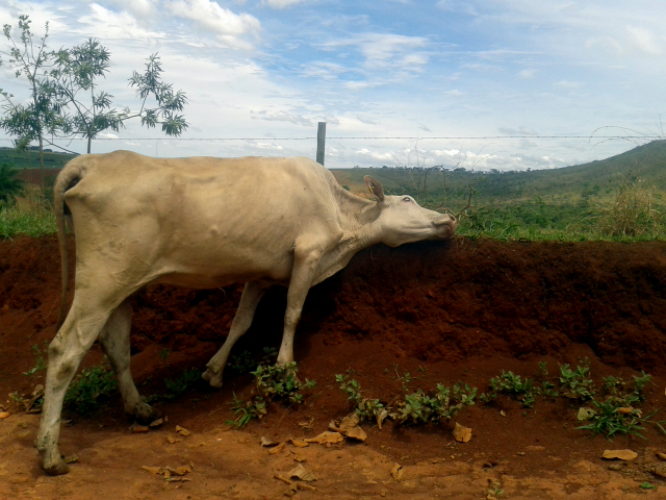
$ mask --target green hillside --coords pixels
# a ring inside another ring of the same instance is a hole
[[[34,150],[22,151],[18,151],[14,148],[0,147],[0,165],[5,163],[10,164],[20,169],[28,169],[39,168],[39,156],[38,152]],[[71,159],[76,155],[72,154],[44,151],[44,164],[45,168],[61,168]]]
[[[613,194],[617,185],[624,179],[631,182],[640,179],[655,192],[656,196],[666,192],[666,141],[655,141],[610,158],[586,164],[557,169],[516,172],[472,172],[461,169],[450,171],[438,171],[423,169],[391,168],[361,168],[332,170],[339,182],[353,191],[364,191],[363,175],[371,175],[383,183],[387,191],[412,194],[423,201],[432,200],[454,200],[467,197],[471,186],[477,198],[492,201],[527,200],[537,197],[544,201],[554,202],[570,201],[589,197],[604,199]]]

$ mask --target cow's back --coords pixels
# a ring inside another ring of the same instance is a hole
[[[102,155],[85,155],[72,160],[64,169],[81,169],[81,180],[64,196],[73,216],[79,255],[89,254],[89,259],[102,259],[104,264],[126,269],[128,258],[136,263],[130,270],[135,274],[146,273],[157,276],[199,275],[218,276],[223,281],[238,281],[263,276],[278,280],[288,279],[293,262],[293,249],[298,239],[310,234],[337,234],[337,207],[332,190],[338,188],[331,173],[307,158],[262,158],[254,157],[231,159],[200,157],[177,159],[157,159],[122,151]]]

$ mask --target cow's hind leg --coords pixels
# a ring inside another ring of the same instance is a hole
[[[130,301],[126,300],[111,314],[100,335],[100,342],[118,379],[119,389],[123,400],[126,413],[132,415],[139,421],[143,423],[149,423],[158,417],[158,412],[142,400],[139,394],[130,372],[130,344],[131,308]]]
[[[247,282],[243,291],[237,311],[232,323],[227,339],[221,348],[211,359],[207,364],[207,369],[201,376],[209,382],[212,387],[218,388],[222,386],[222,373],[227,361],[232,348],[236,342],[250,328],[258,304],[265,292],[271,285],[264,282]]]
[[[83,357],[97,338],[109,317],[111,309],[105,306],[99,301],[80,300],[89,295],[89,293],[76,294],[67,318],[48,348],[48,365],[44,401],[40,425],[35,444],[41,456],[40,466],[49,475],[67,474],[69,468],[60,455],[58,447],[62,406],[66,391]]]

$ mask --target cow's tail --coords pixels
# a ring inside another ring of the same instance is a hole
[[[65,198],[66,191],[80,181],[84,173],[82,166],[79,159],[74,159],[65,166],[58,176],[54,188],[54,207],[61,260],[61,296],[59,317],[56,326],[56,331],[58,331],[64,322],[68,311],[67,302],[69,283],[69,259],[66,232],[66,218],[69,222],[70,228],[74,234],[74,226],[66,205]]]

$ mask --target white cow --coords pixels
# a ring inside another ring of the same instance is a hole
[[[233,344],[248,330],[260,298],[272,284],[288,286],[283,338],[277,362],[282,365],[293,361],[293,337],[309,288],[344,268],[357,251],[380,242],[393,247],[415,241],[447,238],[455,234],[456,222],[452,216],[421,208],[410,196],[385,196],[381,184],[369,176],[364,179],[377,201],[361,198],[342,189],[328,170],[308,158],[259,158],[218,159],[214,158],[157,159],[123,151],[106,154],[80,156],[68,163],[57,178],[54,195],[62,264],[63,298],[59,329],[50,346],[43,412],[35,445],[41,454],[41,467],[51,476],[69,471],[58,450],[61,410],[65,392],[83,356],[98,338],[117,376],[126,412],[141,420],[151,420],[156,412],[141,399],[130,373],[130,307],[127,297],[150,283],[164,283],[199,288],[215,288],[242,281],[246,284],[226,342],[208,363],[203,377],[215,388],[222,385],[222,372]],[[68,280],[65,217],[69,217],[76,237],[76,276],[73,302],[64,322]]]

